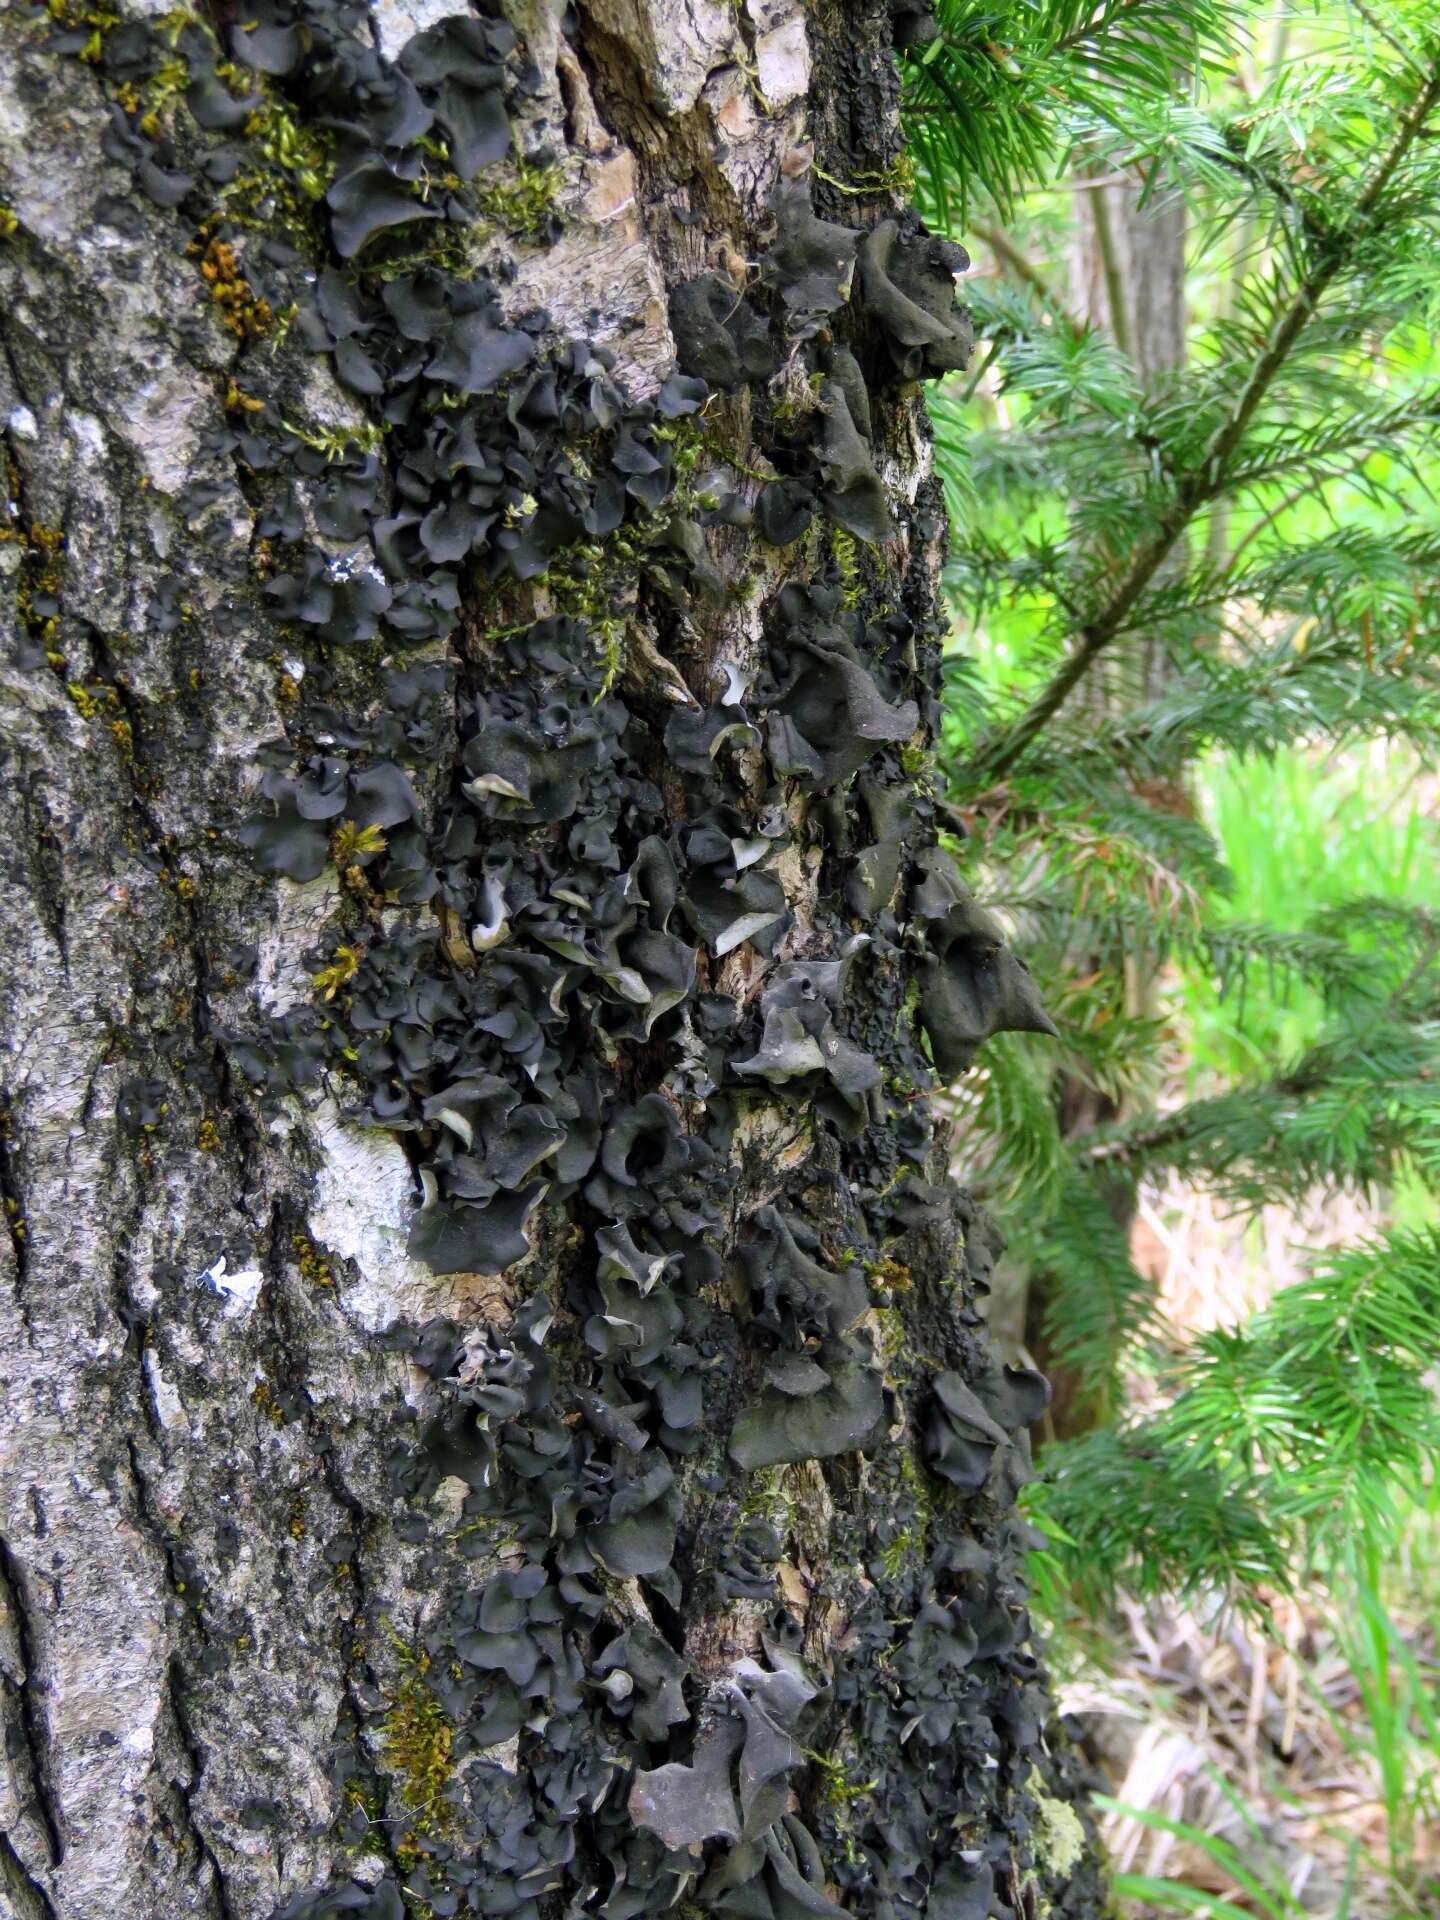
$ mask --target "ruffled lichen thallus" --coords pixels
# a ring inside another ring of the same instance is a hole
[[[509,110],[528,73],[513,30],[498,19],[447,17],[383,59],[363,8],[340,0],[251,0],[217,33],[195,15],[58,27],[54,44],[92,60],[114,100],[107,150],[177,222],[238,346],[217,447],[239,459],[259,508],[256,588],[272,612],[285,736],[269,745],[240,838],[258,870],[284,886],[333,876],[333,916],[310,1000],[226,1037],[261,1106],[338,1088],[352,1116],[402,1139],[416,1175],[409,1251],[438,1275],[501,1275],[486,1315],[389,1330],[423,1387],[395,1405],[388,1524],[418,1557],[421,1607],[403,1674],[336,1750],[335,1821],[348,1875],[288,1898],[286,1920],[426,1914],[645,1916],[700,1909],[757,1920],[984,1920],[1061,1906],[1035,1851],[1035,1780],[1061,1778],[1019,1578],[1027,1533],[1013,1513],[1044,1382],[995,1360],[974,1305],[998,1248],[990,1223],[948,1182],[931,1098],[997,1030],[1052,1031],[1025,973],[963,882],[912,767],[938,721],[937,493],[891,498],[880,446],[907,384],[964,366],[971,339],[953,284],[965,256],[899,211],[853,229],[819,216],[804,168],[784,169],[744,292],[718,273],[694,274],[672,292],[677,363],[642,399],[624,389],[607,348],[507,314],[467,235],[492,229],[505,195],[469,186],[486,168],[550,166],[518,148]],[[309,356],[363,409],[363,425],[319,430],[293,420]],[[763,640],[730,620],[718,544],[764,574]],[[525,244],[564,216],[527,198]],[[339,1311],[340,1263],[325,1260],[324,1308]]]

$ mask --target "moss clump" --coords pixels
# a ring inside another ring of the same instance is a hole
[[[432,1835],[446,1830],[454,1816],[447,1795],[452,1769],[454,1728],[424,1678],[428,1655],[413,1656],[416,1670],[406,1675],[387,1696],[392,1702],[382,1722],[382,1766],[396,1781],[401,1798],[412,1815],[410,1834],[401,1839],[401,1847],[419,1835]]]
[[[388,842],[383,830],[374,825],[360,826],[348,819],[341,821],[331,838],[330,850],[334,863],[342,872],[361,861],[379,856],[387,850]]]
[[[835,1832],[841,1843],[847,1862],[855,1866],[862,1859],[855,1827],[852,1806],[854,1802],[873,1792],[880,1783],[877,1777],[862,1781],[853,1780],[844,1761],[835,1755],[826,1755],[806,1748],[805,1756],[820,1776],[820,1799],[829,1808]]]
[[[116,687],[103,683],[87,685],[72,682],[67,684],[66,691],[82,717],[86,722],[99,717],[106,720],[121,757],[129,758],[133,752],[133,725],[123,712],[120,692]],[[182,883],[182,891],[193,890]]]
[[[232,376],[228,380],[223,405],[227,413],[258,413],[263,411],[266,402],[241,390]]]
[[[120,703],[116,688],[103,683],[88,686],[73,682],[66,685],[66,691],[83,719],[88,721],[100,714],[111,716]]]
[[[285,1423],[285,1415],[269,1382],[261,1379],[252,1390],[251,1398],[254,1404],[262,1415],[278,1427]]]
[[[332,1002],[338,992],[354,978],[363,958],[363,950],[352,946],[343,945],[337,948],[332,963],[313,975],[313,985],[326,1003]]]
[[[889,1257],[865,1262],[866,1278],[891,1291],[909,1291],[913,1283],[910,1269],[904,1264]]]
[[[163,132],[163,117],[177,98],[183,94],[189,79],[188,69],[182,59],[171,57],[160,62],[140,88],[128,80],[118,87],[116,97],[125,112],[135,119],[139,130],[152,140],[160,138]]]
[[[788,362],[771,381],[768,390],[771,414],[777,423],[790,425],[807,418],[820,410],[820,391],[825,377],[818,371],[807,374],[798,363]]]
[[[556,163],[535,165],[521,161],[511,178],[502,178],[484,185],[477,179],[473,187],[477,215],[482,224],[501,229],[509,236],[539,241],[546,238],[563,178],[563,169]]]
[[[873,1791],[879,1783],[875,1778],[862,1783],[852,1780],[845,1762],[836,1756],[822,1754],[806,1748],[806,1756],[820,1776],[822,1797],[832,1806],[842,1806]]]
[[[897,1508],[908,1509],[909,1523],[898,1531],[881,1549],[880,1560],[885,1577],[893,1581],[900,1577],[912,1551],[923,1556],[933,1514],[929,1490],[912,1454],[907,1450],[899,1455],[899,1477],[904,1493],[903,1501],[896,1501]]]
[[[749,1473],[738,1508],[737,1520],[740,1525],[753,1518],[763,1518],[778,1528],[782,1535],[789,1532],[792,1519],[792,1499],[785,1468],[769,1467]]]
[[[366,872],[366,867],[386,852],[389,842],[383,831],[373,824],[362,827],[347,819],[341,821],[330,839],[330,857],[349,893],[363,897],[369,893],[370,881]]]
[[[860,570],[857,539],[849,530],[837,525],[831,531],[831,550],[840,578],[843,604],[848,608],[856,606],[863,592],[863,583]]]
[[[328,137],[323,131],[300,124],[283,101],[273,94],[246,122],[245,133],[255,144],[267,168],[272,172],[283,171],[309,203],[322,200],[334,176],[334,165]],[[270,190],[277,185],[273,180],[262,183]]]
[[[31,640],[42,647],[50,664],[60,671],[65,662],[56,645],[59,633],[59,595],[63,578],[65,537],[62,531],[33,521],[25,535],[9,534],[9,538],[20,538],[23,548],[16,581],[16,602],[19,618]],[[12,475],[12,495],[16,490],[17,476]]]
[[[280,423],[294,438],[331,461],[344,459],[354,452],[372,453],[382,450],[388,427],[386,423],[367,423],[312,430],[300,428],[287,419]]]
[[[53,20],[66,29],[89,28],[89,34],[77,51],[77,57],[89,64],[98,65],[103,58],[105,36],[120,23],[121,16],[116,9],[105,5],[88,6],[73,0],[46,0],[46,9]]]

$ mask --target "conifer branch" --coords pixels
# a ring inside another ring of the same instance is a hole
[[[1440,101],[1440,62],[1438,58],[1341,228],[1331,234],[1280,315],[1262,352],[1256,357],[1233,408],[1214,431],[1198,464],[1178,479],[1170,505],[1160,515],[1154,530],[1139,546],[1103,607],[1078,629],[1070,655],[1020,717],[970,754],[967,771],[971,780],[989,785],[1004,777],[1021,760],[1101,655],[1125,629],[1130,616],[1198,512],[1224,491],[1228,467],[1266,395],[1300,339],[1326,293],[1348,261],[1369,220]]]

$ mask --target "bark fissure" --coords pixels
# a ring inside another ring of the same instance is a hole
[[[41,1639],[31,1615],[24,1574],[17,1565],[7,1542],[0,1536],[0,1603],[13,1621],[21,1672],[12,1683],[19,1724],[23,1736],[30,1790],[30,1806],[42,1831],[51,1867],[59,1865],[64,1858],[63,1813],[51,1779],[50,1737],[39,1676]]]
[[[172,1780],[185,1829],[194,1848],[200,1870],[207,1875],[211,1909],[216,1920],[238,1920],[228,1896],[225,1877],[210,1841],[206,1836],[195,1806],[207,1762],[206,1753],[191,1727],[186,1708],[186,1681],[177,1656],[172,1656],[167,1671],[167,1700],[182,1752],[189,1769],[188,1777]]]
[[[5,1087],[0,1087],[0,1208],[3,1208],[5,1229],[11,1252],[10,1275],[16,1306],[26,1338],[33,1345],[36,1336],[28,1299],[29,1265],[28,1233],[23,1195],[18,1183],[13,1162],[12,1115],[11,1097]]]
[[[28,1872],[8,1835],[0,1828],[0,1874],[5,1892],[14,1905],[16,1920],[58,1920],[57,1911],[42,1884]]]

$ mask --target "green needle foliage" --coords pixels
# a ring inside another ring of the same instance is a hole
[[[1381,1538],[1397,1523],[1404,1494],[1416,1494],[1440,1444],[1440,1417],[1428,1371],[1434,1363],[1440,1307],[1440,1240],[1434,1232],[1396,1232],[1318,1264],[1310,1278],[1277,1294],[1268,1309],[1237,1330],[1207,1333],[1186,1344],[1160,1374],[1167,1397],[1160,1410],[1138,1421],[1110,1423],[1049,1450],[1044,1515],[1077,1549],[1064,1565],[1071,1596],[1098,1606],[1117,1581],[1142,1594],[1223,1584],[1241,1593],[1259,1584],[1288,1590],[1316,1554],[1334,1555],[1359,1535]]]
[[[1440,1190],[1440,874],[1432,826],[1414,873],[1343,884],[1385,822],[1341,813],[1317,824],[1324,883],[1307,913],[1277,893],[1247,902],[1196,792],[1217,766],[1259,798],[1275,765],[1361,764],[1379,741],[1426,779],[1440,752],[1440,357],[1433,342],[1440,299],[1440,23],[1431,0],[1262,13],[1227,0],[941,1],[938,39],[909,56],[905,85],[924,210],[964,241],[980,228],[1002,272],[974,284],[977,359],[935,402],[936,458],[954,522],[948,578],[958,630],[940,767],[961,857],[1012,928],[1061,1029],[1058,1050],[997,1044],[956,1093],[959,1151],[1012,1229],[1013,1251],[1042,1300],[1045,1349],[1068,1372],[1086,1430],[1044,1450],[1031,1506],[1068,1593],[1288,1586],[1311,1558],[1350,1538],[1381,1544],[1440,1453],[1432,1370],[1440,1356],[1440,1241],[1429,1227],[1396,1229],[1325,1260],[1241,1328],[1180,1341],[1130,1257],[1128,1212],[1141,1185],[1176,1174],[1241,1214],[1332,1186],[1383,1198],[1399,1185]],[[1151,205],[1182,198],[1188,211],[1190,326],[1184,365],[1146,387],[1120,347],[1065,306],[1068,196],[1042,191],[1066,169],[1133,182]],[[1175,981],[1183,1004],[1235,1039],[1176,1103]],[[1121,1387],[1138,1370],[1152,1377],[1139,1412]]]
[[[1168,93],[1175,73],[1206,61],[1223,65],[1233,49],[1234,9],[1217,0],[1050,0],[1027,4],[993,0],[938,0],[936,37],[914,52],[905,67],[907,131],[920,175],[922,205],[933,220],[959,228],[982,195],[1006,213],[1023,194],[1050,178],[1066,148],[1066,129],[1056,103],[1106,122],[1115,101]]]

